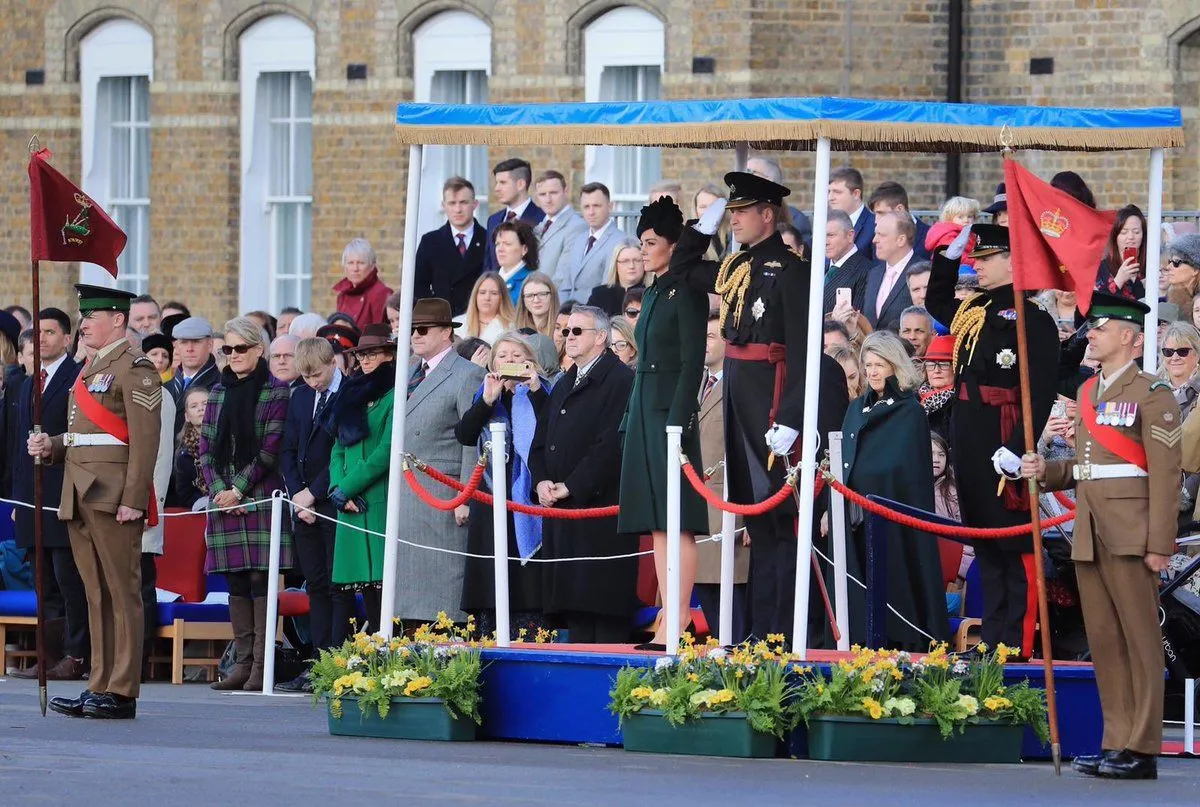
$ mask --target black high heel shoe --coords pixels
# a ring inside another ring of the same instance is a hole
[[[634,650],[656,652],[666,652],[666,644],[651,642],[639,644],[634,646]],[[690,621],[684,631],[685,632],[694,634],[695,630],[695,625],[694,621]]]

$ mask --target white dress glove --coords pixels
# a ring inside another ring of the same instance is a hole
[[[965,251],[967,243],[971,234],[972,225],[968,225],[963,227],[959,234],[951,243],[947,248],[945,252],[946,257],[952,259],[957,259],[961,257]]]
[[[781,456],[786,456],[790,454],[799,434],[798,430],[779,424],[774,424],[770,430],[765,434],[765,442],[772,453]]]
[[[993,465],[996,472],[1012,480],[1020,479],[1021,463],[1021,459],[1006,447],[1000,447],[992,456]]]
[[[710,205],[705,212],[693,226],[695,230],[703,234],[711,236],[715,234],[724,216],[726,205],[726,199],[718,197]]]

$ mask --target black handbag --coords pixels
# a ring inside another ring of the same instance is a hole
[[[1176,575],[1160,592],[1159,620],[1162,631],[1162,641],[1167,668],[1173,681],[1200,677],[1200,597],[1182,585],[1200,570],[1200,556]]]

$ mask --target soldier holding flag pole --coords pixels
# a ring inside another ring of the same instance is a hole
[[[68,535],[88,600],[92,667],[87,689],[78,698],[55,698],[48,703],[54,711],[73,717],[128,719],[135,717],[140,684],[143,635],[143,609],[140,592],[141,537],[144,525],[158,524],[152,480],[160,434],[161,380],[151,361],[124,339],[130,304],[135,295],[116,289],[78,284],[81,341],[94,352],[71,390],[67,434],[52,436],[40,432],[40,389],[34,384],[34,428],[27,443],[38,469],[42,463],[65,464],[59,518],[68,522]],[[87,195],[48,164],[49,152],[43,148],[32,154],[29,166],[31,189],[31,252],[34,309],[40,307],[39,260],[94,262],[116,276],[118,259],[127,236]],[[39,568],[38,619],[39,685],[43,715],[46,707],[42,634],[42,605]],[[42,496],[40,470],[35,470],[35,506],[40,507]],[[41,553],[40,519],[35,519],[35,547]],[[40,363],[36,338],[34,367]]]

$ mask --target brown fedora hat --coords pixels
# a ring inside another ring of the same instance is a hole
[[[386,324],[374,324],[366,326],[356,346],[345,348],[343,352],[348,353],[356,353],[380,349],[389,349],[395,351],[397,346],[391,337],[391,328]]]
[[[440,298],[426,298],[417,301],[414,305],[412,317],[412,326],[434,326],[459,327],[461,323],[453,320],[450,304],[447,300]]]

